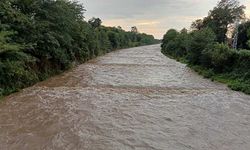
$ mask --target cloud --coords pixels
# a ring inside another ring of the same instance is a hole
[[[135,24],[138,26],[146,26],[155,25],[161,23],[158,21],[143,21]]]
[[[247,9],[246,9],[246,16],[249,18],[250,18],[250,1],[249,0],[245,0],[246,2],[245,2],[245,5]],[[248,1],[248,2],[247,2]]]
[[[84,4],[85,4],[87,10],[87,14],[98,15],[100,15],[109,18],[139,18],[137,17],[144,18],[154,19],[166,15],[174,15],[178,14],[183,15],[181,14],[197,15],[199,14],[199,10],[201,5],[197,2],[200,0],[144,0],[102,0],[100,3],[100,0],[85,0]],[[212,1],[218,1],[216,0],[209,0]]]
[[[122,26],[125,30],[130,30],[130,27],[136,25],[141,32],[146,32],[154,35],[158,38],[162,38],[163,34],[170,28],[175,28],[180,29],[184,27],[188,28],[193,20],[206,16],[209,10],[213,8],[216,4],[218,0],[80,0],[85,7],[87,11],[85,15],[87,19],[94,17],[98,17],[102,19],[105,25],[112,26]],[[249,8],[250,4],[249,0],[242,0],[240,1]],[[246,9],[249,16],[250,16],[250,10]]]

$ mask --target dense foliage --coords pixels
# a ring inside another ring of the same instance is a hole
[[[216,7],[215,6],[213,10],[210,10],[208,16],[202,19],[199,19],[192,23],[191,28],[195,29],[200,30],[200,29],[209,28],[214,32],[216,36],[216,40],[219,42],[225,42],[227,38],[226,35],[229,30],[228,26],[235,22],[236,21],[244,18],[245,14],[244,12],[245,6],[240,4],[238,0],[222,0],[220,1],[219,1]]]
[[[248,42],[250,39],[250,21],[246,21],[248,22],[245,22],[239,25],[238,33],[239,31],[238,40],[239,38],[238,43],[238,48],[245,49],[250,49],[250,44],[249,46]]]
[[[226,28],[222,29],[222,25],[210,27],[212,26],[206,26],[203,20],[197,20],[191,24],[191,28],[194,29],[190,32],[179,32],[171,28],[164,36],[162,47],[162,53],[173,58],[186,62],[191,67],[206,77],[223,82],[227,83],[232,89],[242,91],[246,93],[250,94],[250,51],[241,49],[233,49],[228,46],[231,45],[225,42],[228,40],[224,40],[226,33],[229,29]],[[225,22],[225,26],[231,22],[235,16],[243,16],[242,11],[245,6],[240,6],[238,2],[233,0],[222,0],[215,9],[210,12],[208,17],[216,11],[216,17],[210,18],[212,23],[221,22]],[[240,48],[250,48],[250,29],[249,22],[245,22],[240,25],[239,30],[239,41],[238,43]],[[225,8],[226,3],[231,6],[234,6],[234,8]],[[232,9],[233,13],[224,13],[228,9]],[[217,9],[222,9],[221,12],[217,12]],[[224,21],[227,17],[228,21]],[[236,4],[232,4],[233,1]],[[234,11],[234,9],[238,9]],[[215,19],[214,21],[211,20]]]
[[[124,31],[120,28],[101,26],[101,20],[98,18],[93,18],[88,22],[84,21],[84,9],[82,5],[68,0],[1,0],[0,3],[0,96],[13,92],[19,89],[33,84],[50,76],[61,72],[69,68],[74,64],[83,62],[97,56],[111,51],[115,49],[151,44],[158,42],[150,35]]]

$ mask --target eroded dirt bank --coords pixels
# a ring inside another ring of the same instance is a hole
[[[184,65],[168,58],[161,54],[159,45],[153,45],[116,51],[82,65],[70,71],[5,98],[0,104],[0,150],[7,150],[129,150],[221,150],[250,150],[250,96],[230,90],[221,84],[214,83],[199,76]]]

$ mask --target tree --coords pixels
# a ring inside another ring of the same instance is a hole
[[[248,30],[248,39],[249,39],[247,43],[250,48],[250,27]]]
[[[170,54],[171,55],[173,51],[175,51],[177,46],[179,45],[175,42],[175,41],[177,37],[179,34],[179,32],[174,29],[169,29],[171,30],[168,30],[166,34],[165,34],[163,38],[161,48],[162,46],[162,53],[166,54]]]
[[[246,21],[248,22],[243,22],[243,23],[239,25],[238,32],[238,48],[243,49],[250,49],[250,48],[247,44],[247,43],[250,38],[249,36],[248,38],[248,34],[247,32],[249,28],[250,30],[250,21]]]
[[[162,43],[163,43],[162,46],[163,49],[165,49],[164,46],[165,48],[166,44],[169,44],[167,43],[175,39],[178,35],[179,34],[178,31],[177,31],[174,29],[170,29],[170,31],[169,29],[165,35],[164,35]]]
[[[138,33],[138,30],[136,26],[132,26],[134,27],[131,27],[131,32],[136,33]]]
[[[108,37],[111,43],[113,49],[115,49],[119,48],[120,42],[119,44],[118,34],[117,33],[113,31],[110,31],[106,34],[108,34]]]
[[[203,20],[201,19],[197,19],[196,21],[192,22],[191,27],[192,30],[200,30],[204,27]]]
[[[91,18],[88,22],[93,28],[97,28],[101,26],[102,22],[100,18],[93,18],[95,17]]]
[[[118,26],[117,29],[122,30],[123,30],[121,26]]]
[[[188,32],[189,31],[185,28],[184,28],[179,32],[182,34],[187,34]]]
[[[204,27],[208,27],[211,28],[216,35],[217,37],[217,41],[220,42],[225,42],[226,38],[226,34],[228,30],[228,26],[233,23],[237,20],[243,19],[245,17],[245,13],[244,12],[245,6],[240,4],[238,0],[221,0],[213,10],[210,10],[209,15],[206,17],[205,17],[203,21]]]
[[[15,33],[8,31],[0,31],[0,54],[4,52],[12,51],[16,51],[20,50],[21,46],[22,45],[17,45],[19,44],[9,42],[10,38],[8,37],[12,35]]]
[[[8,94],[23,87],[33,84],[39,80],[43,80],[50,76],[63,71],[72,66],[72,63],[80,63],[102,54],[109,52],[115,49],[134,46],[138,46],[150,43],[156,43],[155,39],[151,36],[137,33],[127,32],[118,28],[101,26],[102,21],[98,18],[93,18],[89,20],[89,22],[84,21],[84,14],[85,10],[83,6],[76,1],[66,0],[1,0],[0,3],[0,94]]]
[[[228,45],[224,44],[221,44],[217,43],[213,45],[212,46],[207,48],[203,50],[202,55],[203,60],[202,65],[206,67],[211,67],[215,69],[215,70],[221,72],[225,70],[223,69],[229,69],[226,67],[230,66],[230,68],[233,64],[233,56],[235,52],[232,48],[231,50]],[[204,59],[205,57],[207,61],[204,61]]]
[[[176,58],[182,58],[186,56],[187,52],[186,45],[188,43],[186,43],[189,36],[189,35],[186,28],[185,30],[185,28],[181,30],[180,33],[173,29],[168,30],[168,31],[164,36],[162,47],[162,53],[169,55]]]
[[[214,44],[215,42],[216,37],[212,30],[210,29],[203,29],[199,31],[194,31],[192,32],[187,40],[187,54],[188,52],[187,58],[190,64],[195,65],[201,64],[200,63],[200,57],[202,53],[202,51],[208,47],[209,46]]]

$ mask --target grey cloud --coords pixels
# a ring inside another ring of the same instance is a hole
[[[136,17],[145,18],[161,18],[161,16],[170,15],[199,15],[199,11],[200,7],[195,6],[197,0],[85,0],[84,3],[86,7],[87,11],[87,15],[100,15],[106,18],[112,19],[117,18],[138,18]]]
[[[85,15],[87,19],[93,17],[99,17],[105,22],[111,23],[111,21],[113,26],[115,22],[123,24],[116,24],[116,26],[120,25],[125,28],[129,30],[129,26],[135,25],[139,21],[143,21],[147,20],[160,22],[159,24],[150,26],[148,25],[143,26],[144,23],[140,26],[141,30],[147,31],[153,28],[157,28],[157,35],[156,36],[160,38],[164,33],[167,29],[175,27],[175,28],[179,29],[183,27],[188,27],[194,19],[203,17],[203,16],[207,15],[208,11],[213,8],[216,4],[218,0],[80,0],[85,7],[87,11]],[[249,0],[240,0],[244,3],[249,3]],[[161,33],[158,31],[161,30]],[[152,34],[154,34],[152,30]],[[120,21],[113,21],[118,20]]]

